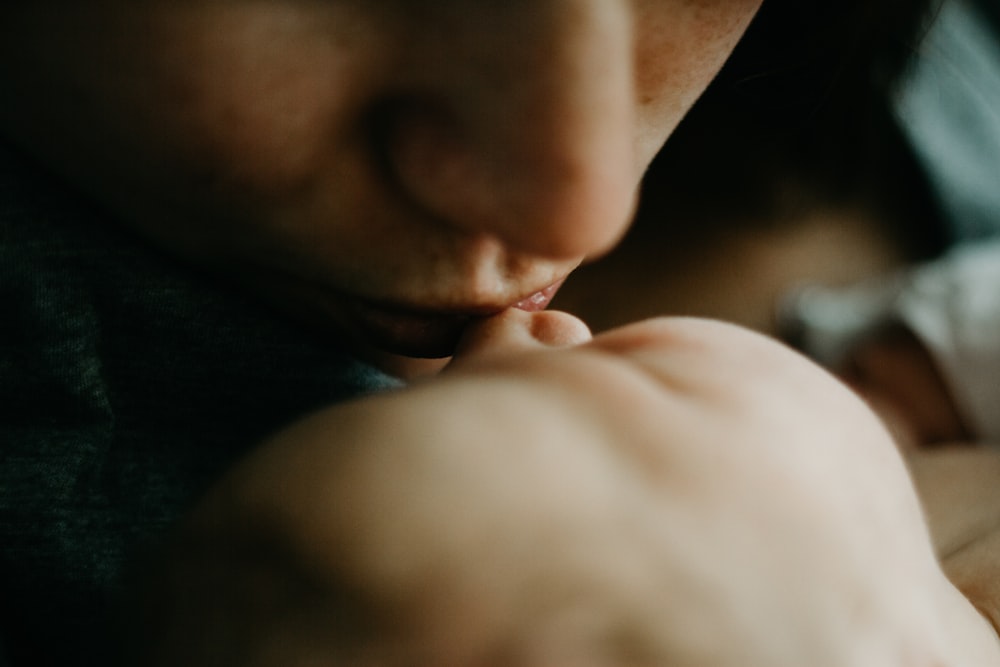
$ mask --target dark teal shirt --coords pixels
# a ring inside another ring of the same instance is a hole
[[[395,380],[353,359],[334,343],[317,338],[242,294],[158,253],[115,227],[107,214],[4,150],[0,152],[0,566],[0,665],[24,666],[101,664],[105,658],[96,637],[107,603],[123,565],[140,546],[160,536],[229,465],[275,429],[320,406],[398,385]]]

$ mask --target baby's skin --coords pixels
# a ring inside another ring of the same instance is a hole
[[[579,321],[557,312],[528,313],[510,310],[469,330],[449,368],[440,376],[399,392],[326,409],[273,437],[213,491],[177,538],[179,558],[156,596],[160,632],[140,637],[148,664],[364,665],[711,665],[715,667],[971,667],[1000,664],[996,633],[941,572],[909,474],[889,434],[863,401],[820,368],[770,339],[721,322],[659,318],[592,338]]]

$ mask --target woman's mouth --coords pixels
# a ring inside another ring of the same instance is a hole
[[[366,345],[399,355],[421,358],[439,358],[451,356],[465,328],[471,323],[503,311],[504,307],[459,309],[440,311],[415,309],[377,302],[355,301],[350,306],[349,318]],[[531,312],[541,311],[547,307],[563,282],[559,281],[507,306]]]
[[[514,304],[513,307],[524,311],[533,312],[544,310],[549,304],[564,281],[563,279]]]

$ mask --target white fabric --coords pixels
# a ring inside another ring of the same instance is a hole
[[[950,0],[943,4],[934,24],[921,44],[911,74],[904,83],[895,108],[900,123],[930,180],[955,238],[961,240],[979,239],[1000,234],[1000,41],[992,26],[971,3],[964,0]]]

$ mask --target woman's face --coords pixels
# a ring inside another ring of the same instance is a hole
[[[162,246],[240,279],[270,299],[344,333],[364,347],[415,356],[447,355],[467,322],[520,303],[526,308],[543,308],[563,278],[583,259],[609,249],[630,219],[639,180],[649,161],[723,63],[758,7],[761,0],[97,0],[71,3],[37,0],[0,7],[0,85],[6,101],[0,111],[0,132],[111,208],[122,220]]]

